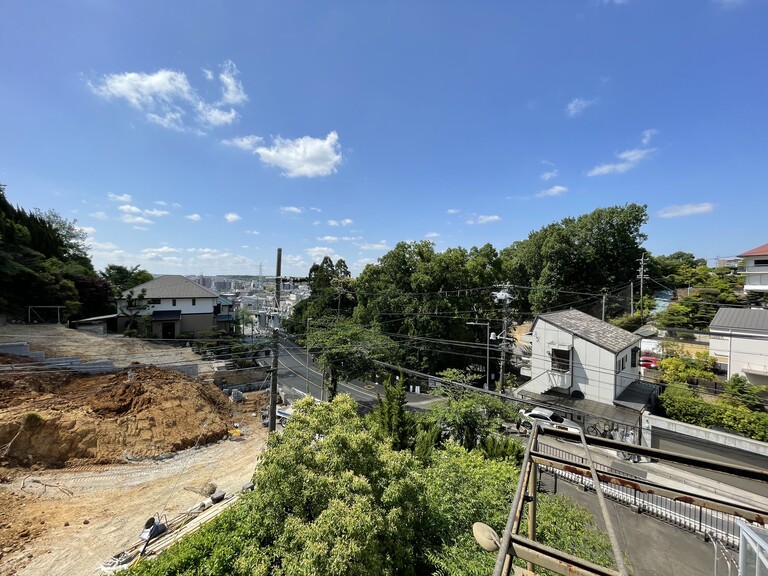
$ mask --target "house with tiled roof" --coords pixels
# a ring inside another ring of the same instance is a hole
[[[531,346],[531,380],[524,385],[525,391],[537,394],[559,394],[613,405],[632,384],[640,379],[639,355],[642,337],[577,310],[572,309],[542,314],[537,317],[525,339]]]
[[[755,292],[764,293],[768,292],[768,243],[766,243],[737,256],[744,261],[742,266],[739,269],[739,273],[744,274],[746,278],[744,288],[744,292]]]
[[[180,275],[163,275],[124,292],[117,301],[118,331],[123,331],[128,328],[141,329],[145,326],[149,327],[152,335],[157,338],[170,339],[199,335],[217,326],[228,331],[232,321],[231,302],[214,291]]]
[[[710,334],[709,353],[727,368],[727,377],[739,374],[744,376],[754,384],[768,384],[768,310],[761,308],[720,308],[711,322],[709,328]]]

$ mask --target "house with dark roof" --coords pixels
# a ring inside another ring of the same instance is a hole
[[[117,301],[118,331],[123,331],[127,328],[141,329],[147,325],[154,337],[166,339],[172,339],[186,335],[193,336],[198,335],[218,326],[228,330],[232,322],[231,305],[230,301],[220,297],[218,293],[180,275],[164,275],[124,292]]]
[[[604,404],[615,405],[625,391],[629,392],[631,385],[640,379],[639,355],[642,337],[573,309],[542,314],[537,317],[525,339],[531,346],[531,380],[522,387],[526,392],[538,394],[550,394],[557,393],[579,399],[584,399]]]
[[[709,325],[710,334],[709,353],[727,368],[727,377],[740,373],[754,384],[768,384],[768,310],[761,308],[746,309],[742,308],[720,308]]]
[[[737,256],[745,261],[738,271],[746,276],[744,287],[744,292],[759,292],[764,293],[768,292],[768,243],[766,243]]]

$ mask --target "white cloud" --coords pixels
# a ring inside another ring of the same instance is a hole
[[[558,176],[559,173],[557,169],[552,169],[554,170],[547,171],[543,173],[540,175],[540,179],[544,181],[548,181]]]
[[[467,220],[467,224],[485,224],[500,221],[501,217],[497,215],[480,215],[475,218],[471,218]]]
[[[620,162],[612,163],[608,163],[596,166],[587,173],[588,176],[597,176],[615,173],[624,173],[630,170],[650,154],[656,150],[655,148],[636,148],[638,149],[627,150],[616,155]]]
[[[389,250],[389,246],[385,240],[382,240],[376,243],[365,243],[360,245],[360,249],[365,250],[380,250],[382,251]]]
[[[286,214],[301,214],[303,211],[303,209],[299,207],[293,206],[283,206],[285,207],[280,207],[280,209],[281,213]]]
[[[180,253],[181,250],[167,246],[163,246],[158,248],[147,248],[140,251],[145,254],[173,254]]]
[[[101,211],[97,211],[97,212],[89,214],[90,217],[100,220],[108,220],[108,217],[109,218],[105,212]]]
[[[248,98],[242,86],[242,84],[238,78],[239,72],[235,64],[231,60],[227,60],[222,65],[222,71],[219,75],[219,79],[222,85],[222,95],[221,104],[236,105],[246,102]]]
[[[92,237],[96,230],[94,227],[77,227],[80,231],[86,234],[87,236]]]
[[[151,224],[154,222],[142,216],[137,216],[133,214],[123,214],[120,218],[121,221],[132,224]]]
[[[199,214],[195,213],[187,215],[184,217],[192,221],[200,221],[202,218]]]
[[[246,230],[245,232],[246,234],[255,235],[260,235],[260,232],[256,230]]]
[[[319,247],[314,247],[308,248],[304,251],[312,258],[313,262],[321,261],[325,256],[329,256],[333,260],[337,260],[339,256],[335,254],[333,249],[329,247],[317,246]]]
[[[656,129],[649,129],[641,132],[641,142],[643,147],[628,150],[615,154],[620,161],[618,162],[601,164],[591,169],[587,174],[589,176],[597,176],[615,173],[624,173],[632,169],[647,156],[656,151],[656,148],[651,148],[647,147],[651,140],[658,132]]]
[[[314,212],[321,213],[322,211],[322,209],[317,207],[310,207],[310,210]]]
[[[262,137],[254,135],[247,135],[249,136],[234,137],[236,138],[221,140],[222,144],[235,147],[248,152],[255,153],[258,144],[264,141]]]
[[[241,220],[241,215],[240,217],[237,213],[232,212],[228,213],[224,216],[224,217],[227,222],[232,223]]]
[[[237,119],[237,112],[232,108],[226,111],[215,107],[213,107],[201,102],[197,107],[197,112],[202,123],[208,126],[217,127],[231,124]]]
[[[107,193],[107,197],[112,201],[119,202],[129,202],[132,200],[132,196],[129,194],[117,195],[110,192],[111,193]]]
[[[670,218],[681,217],[712,212],[714,208],[714,204],[707,202],[705,203],[693,204],[677,205],[669,206],[664,208],[658,212],[659,217],[664,218]]]
[[[327,235],[328,236],[318,237],[317,240],[322,242],[333,243],[338,242],[339,238],[335,236],[331,236]]]
[[[577,117],[581,115],[586,109],[596,103],[596,99],[591,100],[587,100],[582,98],[576,98],[567,104],[565,111],[569,117]]]
[[[327,221],[327,225],[335,227],[340,226],[348,226],[353,224],[353,220],[346,218],[348,219],[337,220],[331,219]]]
[[[216,103],[206,102],[192,86],[184,72],[162,69],[153,73],[133,72],[105,75],[97,82],[87,82],[90,89],[97,95],[107,100],[122,100],[143,113],[148,121],[166,128],[182,131],[187,129],[185,121],[188,112],[194,112],[199,123],[205,127],[215,127],[232,124],[239,116],[232,106],[240,105],[247,101],[247,97],[238,78],[239,73],[233,61],[225,61],[219,77],[222,87],[222,98]],[[210,80],[213,75],[209,70],[203,70],[204,76]]]
[[[425,238],[436,238],[440,236],[441,235],[437,232],[429,232],[424,235]]]
[[[568,191],[568,187],[556,185],[551,187],[548,189],[536,193],[535,197],[545,197],[558,196]]]
[[[641,141],[643,146],[647,146],[650,144],[651,140],[658,132],[656,129],[649,129],[642,132],[642,141]]]
[[[310,177],[325,176],[335,173],[343,158],[340,149],[337,132],[332,131],[323,139],[314,138],[306,136],[292,140],[279,137],[274,139],[272,146],[268,147],[262,146],[256,148],[255,152],[265,164],[283,169],[283,174],[288,177]]]
[[[138,214],[143,213],[141,209],[135,206],[131,205],[122,205],[118,207],[119,211],[130,214]]]
[[[460,212],[460,210],[455,208],[451,208],[451,209],[446,210],[447,213],[452,215],[459,214]]]
[[[159,201],[155,201],[154,204],[162,206],[167,206],[167,202],[162,200],[157,200]]]
[[[208,80],[213,80],[214,76],[213,72],[211,70],[203,68],[202,70],[204,78]]]
[[[191,101],[195,99],[193,90],[184,73],[163,69],[151,74],[133,72],[120,74],[106,74],[98,85],[90,85],[91,89],[98,95],[106,99],[123,99],[136,109],[145,110],[158,108],[162,109],[178,100]]]
[[[165,216],[171,213],[165,210],[155,209],[151,209],[149,210],[145,210],[142,212],[146,215],[148,215],[158,217]]]
[[[184,129],[183,118],[183,112],[177,110],[167,111],[164,114],[148,113],[146,118],[151,122],[159,125],[165,128],[181,131]]]

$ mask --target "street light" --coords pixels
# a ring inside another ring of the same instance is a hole
[[[476,322],[466,322],[467,325],[477,325],[486,327],[486,352],[487,350],[486,359],[486,379],[484,387],[484,390],[489,390],[490,368],[490,322],[483,323],[474,321]]]
[[[310,323],[314,318],[308,317],[306,323],[306,329],[305,333],[306,345],[306,390],[307,394],[310,394],[309,387],[309,339],[308,341],[309,333]]]

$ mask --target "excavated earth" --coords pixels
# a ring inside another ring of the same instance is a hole
[[[197,378],[148,364],[159,357],[194,362],[191,351],[132,340],[78,333],[60,326],[23,327],[25,338],[19,338],[17,326],[0,327],[0,341],[28,341],[32,350],[44,350],[47,356],[78,356],[84,359],[121,359],[124,367],[115,373],[93,375],[42,366],[24,357],[0,355],[0,575],[67,574],[97,574],[100,563],[135,541],[145,520],[155,514],[174,515],[207,496],[214,487],[232,493],[250,480],[266,438],[258,413],[268,400],[263,393],[248,393],[244,404],[234,404],[207,378]],[[208,370],[201,359],[200,373]]]

